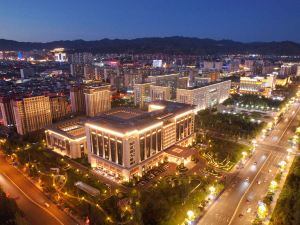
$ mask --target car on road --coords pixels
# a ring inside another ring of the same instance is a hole
[[[44,206],[48,208],[50,207],[49,203],[45,202],[44,201]]]
[[[257,180],[259,181],[256,183],[261,184],[261,180]]]
[[[255,165],[257,165],[257,162],[252,163]]]
[[[248,184],[249,180],[249,178],[248,176],[245,180],[245,182],[247,182]]]

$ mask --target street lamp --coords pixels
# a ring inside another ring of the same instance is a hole
[[[277,187],[278,187],[278,183],[277,182],[273,180],[272,182],[271,180],[270,187],[270,191],[274,192]]]
[[[260,201],[259,201],[258,205],[259,205],[257,213],[258,213],[258,217],[261,219],[264,219],[267,215],[267,209],[266,204]]]
[[[192,210],[188,210],[187,212],[188,220],[191,221],[193,220],[195,216],[193,211]]]
[[[215,193],[216,189],[214,186],[210,186],[209,189],[210,193],[213,194]]]
[[[279,162],[279,165],[282,172],[284,170],[287,163],[283,160]]]

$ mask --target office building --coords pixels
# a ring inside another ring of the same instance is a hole
[[[154,166],[165,159],[166,155],[165,150],[176,144],[181,145],[187,145],[191,143],[194,137],[194,109],[192,106],[180,103],[161,101],[149,103],[149,108],[148,112],[143,111],[131,108],[116,108],[100,115],[90,120],[85,124],[87,137],[88,158],[90,163],[93,168],[100,168],[104,171],[109,171],[109,174],[119,180],[128,180],[134,177],[141,176]]]
[[[71,64],[70,65],[70,74],[75,77],[83,77],[84,75],[84,66],[83,64],[79,64],[73,63]]]
[[[71,158],[80,158],[87,154],[87,149],[86,136],[84,124],[84,118],[76,118],[70,120],[64,121],[51,126],[46,129],[45,132],[47,147],[51,149],[57,153],[65,156],[65,155]]]
[[[144,83],[140,84],[135,84],[134,87],[134,101],[135,105],[141,107],[139,108],[144,108],[146,103],[151,101],[150,90],[151,83]]]
[[[135,84],[139,84],[142,83],[143,79],[143,74],[141,73],[125,73],[124,76],[124,85],[127,89],[131,89],[132,90]]]
[[[85,88],[84,90],[86,113],[87,116],[92,117],[96,116],[98,113],[107,111],[111,109],[111,96],[110,85],[104,85],[102,86],[94,86],[96,87],[90,86]]]
[[[17,132],[22,135],[35,131],[42,129],[46,126],[52,123],[51,111],[49,97],[43,96],[36,96],[32,97],[14,100],[13,103],[13,109],[15,117],[16,122]]]
[[[205,109],[221,103],[226,100],[229,96],[231,85],[231,81],[229,80],[227,81],[221,81],[213,83],[209,83],[199,87],[194,87],[183,89],[177,89],[177,93],[176,100],[177,102],[189,104],[197,106],[197,109]]]
[[[3,121],[3,125],[6,126],[11,126],[15,125],[15,119],[13,109],[12,99],[9,97],[2,96],[4,97],[0,97],[0,108]]]
[[[171,87],[158,86],[154,85],[150,85],[150,95],[151,101],[162,100],[170,100],[171,98]]]

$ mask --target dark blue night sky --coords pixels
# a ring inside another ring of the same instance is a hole
[[[300,42],[300,0],[182,0],[0,0],[0,38],[12,39],[22,41],[46,41],[72,39],[79,39],[92,40],[106,38],[117,38],[158,37],[179,35],[184,36],[219,39],[231,39],[239,41],[275,41],[288,40]]]

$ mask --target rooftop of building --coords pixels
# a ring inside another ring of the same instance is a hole
[[[120,108],[116,108],[109,111],[101,114],[96,117],[90,119],[87,123],[104,128],[113,130],[119,132],[126,133],[135,130],[141,130],[150,126],[157,124],[186,112],[194,109],[194,107],[190,105],[181,103],[177,103],[168,101],[154,101],[149,104],[149,107],[152,106],[152,111],[143,111],[139,109],[133,108],[125,108],[127,107]]]
[[[206,83],[202,83],[195,86],[184,88],[179,88],[177,89],[188,90],[193,90],[209,86],[225,82],[230,82],[230,80],[225,80],[221,79],[223,80],[218,80]]]
[[[107,83],[104,83],[100,81],[85,80],[81,83],[74,84],[69,88],[74,91],[80,89],[89,89],[106,88],[110,88],[111,85]]]
[[[86,118],[84,117],[76,117],[71,119],[70,119],[59,122],[50,126],[46,128],[46,131],[56,133],[64,137],[69,138],[74,140],[75,139],[82,138],[86,136],[84,124],[86,120]]]

